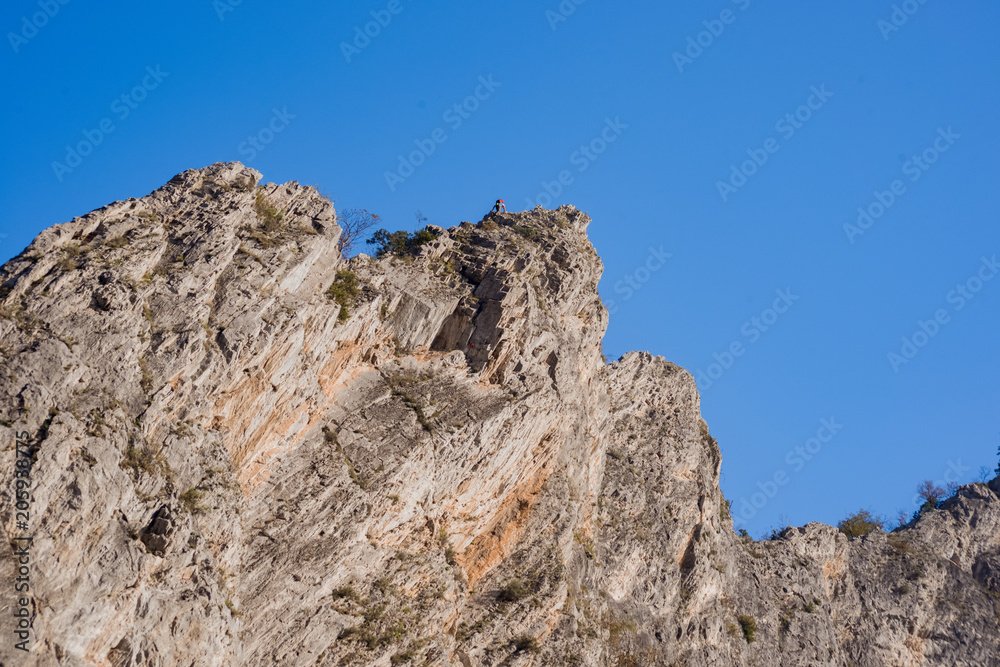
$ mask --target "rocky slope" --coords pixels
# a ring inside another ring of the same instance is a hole
[[[3,665],[762,665],[1000,665],[1000,481],[964,487],[942,507],[902,530],[852,540],[820,523],[789,530],[777,541],[755,542],[735,536],[718,481],[721,453],[700,415],[696,384],[688,373],[661,358],[637,352],[605,365],[599,350],[608,317],[596,293],[602,265],[585,234],[589,218],[571,207],[520,213],[435,231],[438,238],[401,257],[339,259],[336,211],[314,189],[294,184],[257,186],[261,175],[234,162],[183,173],[144,199],[118,202],[47,230],[0,272],[0,431],[3,521],[10,538],[31,535],[28,599],[8,588],[0,603]],[[17,459],[31,460],[29,526],[16,517]],[[16,581],[22,540],[0,550],[3,581]],[[15,648],[20,602],[31,610],[29,653]],[[332,284],[348,306],[345,313],[328,292]]]

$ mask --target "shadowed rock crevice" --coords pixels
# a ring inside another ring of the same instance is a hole
[[[155,512],[149,524],[139,537],[150,553],[162,557],[170,544],[170,538],[176,529],[176,523],[174,515],[167,506],[163,506]]]

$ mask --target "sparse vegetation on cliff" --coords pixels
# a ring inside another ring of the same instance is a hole
[[[740,615],[737,619],[742,630],[743,635],[747,643],[752,643],[755,641],[756,635],[758,629],[756,621],[752,616],[746,615]]]
[[[359,282],[356,274],[349,270],[337,270],[334,282],[327,291],[327,296],[333,300],[340,306],[340,310],[338,314],[338,322],[345,322],[350,316],[349,308],[353,306],[360,292]]]
[[[265,233],[269,234],[273,234],[279,231],[283,215],[270,201],[261,189],[257,190],[254,206],[254,210],[258,218],[263,224]]]
[[[860,537],[868,534],[874,531],[880,531],[884,530],[884,522],[881,518],[874,516],[866,510],[859,510],[859,511],[847,517],[838,523],[838,529],[850,538]]]
[[[402,256],[417,249],[421,246],[436,239],[437,235],[425,228],[412,233],[404,231],[390,232],[384,229],[378,229],[370,239],[366,243],[375,246],[375,257],[381,258],[391,255]]]

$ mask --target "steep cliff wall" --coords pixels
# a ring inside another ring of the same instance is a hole
[[[18,599],[11,591],[0,600],[5,625],[2,664],[49,665],[926,665],[1000,665],[1000,483],[971,485],[906,529],[851,541],[831,527],[811,523],[771,542],[754,542],[736,537],[718,481],[722,457],[701,416],[695,383],[687,372],[649,353],[633,353],[606,365],[599,352],[608,317],[596,293],[602,265],[585,234],[589,218],[571,207],[520,213],[435,231],[437,239],[402,257],[339,259],[336,211],[315,190],[295,184],[257,186],[260,174],[233,162],[184,173],[144,199],[119,202],[45,231],[0,273],[0,430],[3,518],[10,537],[30,536],[30,653],[15,649]],[[31,460],[29,527],[19,527],[15,503],[18,458]],[[358,294],[345,314],[326,290],[357,280]],[[1,551],[4,582],[16,580],[17,540]]]

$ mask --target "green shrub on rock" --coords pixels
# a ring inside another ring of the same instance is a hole
[[[868,534],[874,531],[880,531],[884,530],[884,523],[882,519],[874,516],[865,510],[859,510],[857,513],[850,515],[838,523],[838,529],[850,538],[860,537]]]
[[[748,615],[740,615],[737,619],[741,627],[745,639],[747,643],[753,643],[755,640],[755,636],[757,629],[757,625],[754,618]]]
[[[338,322],[344,322],[350,317],[349,307],[353,305],[360,292],[359,282],[356,274],[348,270],[339,270],[336,274],[335,280],[327,291],[327,296],[333,300],[341,307],[338,317]]]
[[[377,230],[366,242],[375,246],[375,256],[380,259],[388,255],[401,256],[416,249],[425,244],[435,240],[438,236],[425,228],[411,234],[405,231],[390,232],[384,229]]]

